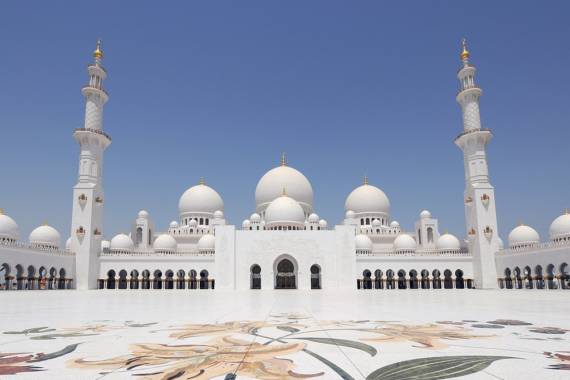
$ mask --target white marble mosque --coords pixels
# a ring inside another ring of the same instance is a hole
[[[532,226],[520,225],[508,233],[508,246],[504,247],[499,234],[494,193],[488,171],[486,146],[494,135],[480,124],[479,102],[482,91],[475,82],[476,69],[470,62],[470,55],[464,41],[460,68],[457,74],[460,86],[456,99],[462,109],[463,129],[454,142],[462,150],[465,167],[465,237],[457,237],[439,230],[437,218],[425,209],[419,214],[413,231],[404,231],[391,213],[389,197],[367,178],[348,195],[344,204],[345,218],[337,224],[322,219],[313,207],[313,186],[302,172],[290,166],[284,154],[279,165],[271,169],[260,178],[255,191],[256,209],[237,226],[228,222],[224,215],[224,202],[219,193],[202,179],[180,196],[178,219],[168,223],[156,221],[143,209],[132,222],[129,234],[119,234],[105,241],[102,223],[105,200],[103,190],[103,155],[112,139],[103,129],[103,107],[110,97],[102,85],[108,73],[102,64],[103,53],[99,42],[93,54],[94,62],[88,66],[88,84],[81,89],[86,102],[84,127],[73,131],[80,148],[78,181],[73,192],[70,236],[63,245],[60,232],[46,224],[31,231],[28,242],[23,240],[16,222],[6,214],[0,214],[0,286],[7,290],[62,289],[173,289],[186,290],[213,289],[220,290],[275,289],[490,289],[494,288],[523,289],[570,289],[570,215],[567,211],[553,220],[548,241],[542,241]]]

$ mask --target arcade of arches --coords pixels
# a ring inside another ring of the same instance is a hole
[[[0,267],[0,290],[41,290],[64,289],[71,289],[73,286],[72,279],[66,277],[66,270],[63,268],[57,268],[53,267],[49,268],[42,266],[38,268],[32,265],[27,266],[18,264],[12,269],[8,263],[3,263]]]
[[[453,272],[448,269],[442,271],[435,269],[431,273],[425,269],[419,271],[413,270],[407,272],[401,269],[396,272],[390,268],[384,273],[381,269],[376,269],[373,274],[369,269],[365,269],[362,274],[362,278],[357,280],[357,288],[362,289],[458,289],[473,288],[473,280],[464,278],[463,270],[458,269]]]
[[[558,267],[553,264],[548,264],[545,269],[541,265],[537,265],[533,268],[526,266],[522,268],[517,266],[512,269],[508,268],[504,269],[504,277],[498,280],[500,289],[570,289],[570,268],[568,263],[561,263]]]
[[[163,272],[157,269],[152,272],[148,270],[144,270],[140,272],[137,270],[133,270],[129,273],[124,269],[117,271],[112,269],[107,272],[107,277],[98,281],[98,285],[99,289],[161,289],[215,289],[215,280],[209,277],[209,273],[205,268],[199,272],[193,269],[187,272],[181,269],[175,272],[169,269]]]

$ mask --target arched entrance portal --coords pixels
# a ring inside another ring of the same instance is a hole
[[[278,263],[276,269],[276,276],[275,289],[296,289],[296,273],[295,266],[291,260],[287,258],[282,258]]]

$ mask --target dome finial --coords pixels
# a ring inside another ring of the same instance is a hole
[[[469,51],[467,49],[467,45],[466,38],[463,38],[462,41],[462,51],[460,55],[461,60],[465,62],[469,59],[470,55]]]
[[[564,209],[564,214],[566,215],[570,214],[569,209],[567,208]],[[2,214],[2,209],[0,209],[0,214]]]
[[[204,177],[200,177],[199,181],[199,185],[205,185],[205,181]]]
[[[287,196],[286,188],[284,187],[283,186],[282,195],[283,196]]]
[[[369,183],[368,177],[366,174],[364,177],[363,183],[364,185],[368,185]]]
[[[42,225],[45,226],[49,226],[47,218],[46,220],[45,218]]]
[[[96,61],[100,61],[103,57],[103,53],[101,49],[101,43],[102,43],[101,39],[98,39],[97,41],[96,48],[93,53],[93,57],[94,57]]]
[[[281,157],[280,165],[282,166],[286,166],[286,156],[285,152],[282,152]]]
[[[0,208],[0,215],[3,215],[4,213],[4,209],[2,208]]]

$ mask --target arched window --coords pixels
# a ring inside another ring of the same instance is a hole
[[[261,268],[259,265],[255,264],[251,266],[250,271],[250,288],[253,289],[261,289]]]
[[[433,229],[432,227],[428,227],[427,230],[427,235],[428,243],[433,243],[434,241],[434,236]]]
[[[362,288],[365,289],[372,289],[372,282],[371,277],[372,275],[370,270],[366,269],[363,272]]]
[[[398,289],[405,289],[407,288],[406,283],[406,272],[403,270],[399,270],[398,273]]]
[[[311,275],[311,289],[321,289],[321,269],[319,265],[313,264],[310,269]]]
[[[422,230],[418,229],[418,241],[419,245],[422,245],[422,240],[421,231]]]
[[[118,288],[121,289],[127,289],[127,271],[125,270],[121,270],[119,273],[119,279]]]
[[[366,218],[366,225],[370,225],[370,218]]]
[[[208,278],[209,274],[207,270],[206,271],[205,269],[200,272],[200,289],[209,289],[209,283]]]
[[[142,243],[142,236],[143,232],[142,227],[137,227],[136,232],[135,240],[135,244],[138,245]]]
[[[455,272],[456,279],[455,280],[455,288],[458,289],[464,289],[465,287],[465,282],[463,276],[463,272],[461,269],[457,269]]]

